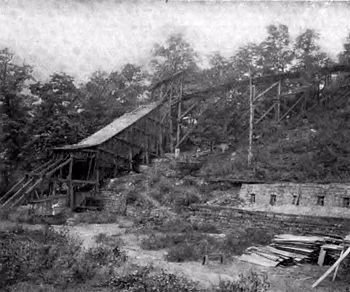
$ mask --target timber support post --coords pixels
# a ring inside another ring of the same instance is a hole
[[[278,83],[277,89],[277,93],[276,108],[276,120],[278,123],[280,119],[280,115],[281,101],[281,79]]]
[[[69,206],[72,211],[74,208],[74,192],[72,180],[73,169],[74,157],[71,153],[70,158],[69,170],[68,179],[68,188],[69,202]]]
[[[96,180],[95,185],[95,195],[96,197],[99,191],[100,172],[99,162],[100,156],[100,150],[98,150],[95,157],[96,161],[95,162]]]
[[[173,90],[172,86],[170,90],[169,103],[169,136],[170,148],[170,152],[172,153],[174,152],[173,137],[173,130],[172,113],[172,105],[173,97]]]
[[[251,74],[250,72],[249,92],[250,93],[249,98],[249,106],[250,110],[249,123],[249,137],[248,156],[248,166],[251,166],[253,154],[252,153],[252,146],[253,134],[254,114],[254,103],[253,105],[254,97],[254,87],[252,83],[252,79]]]
[[[177,123],[177,127],[176,144],[178,148],[180,143],[181,127],[181,111],[182,103],[183,85],[183,75],[180,81],[180,90],[179,95],[178,110]]]

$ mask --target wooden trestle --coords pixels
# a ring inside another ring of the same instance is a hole
[[[319,85],[322,79],[326,87],[330,74],[336,72],[350,72],[350,67],[336,66],[330,68],[325,68],[319,71],[319,84],[308,84],[291,89],[286,81],[302,77],[299,72],[260,77],[245,80],[233,81],[203,90],[191,91],[187,88],[184,94],[184,79],[187,72],[179,72],[170,77],[159,82],[150,88],[151,98],[155,102],[142,106],[135,110],[122,116],[94,134],[76,144],[55,148],[53,157],[46,163],[29,173],[11,188],[0,200],[0,206],[11,207],[28,202],[37,203],[64,196],[72,209],[80,205],[86,194],[97,194],[104,179],[114,177],[123,171],[130,171],[139,163],[148,164],[152,158],[160,157],[166,152],[172,152],[182,144],[197,125],[198,118],[208,107],[208,99],[218,92],[229,94],[237,86],[250,86],[252,95],[250,106],[248,97],[239,101],[247,106],[246,113],[241,116],[242,120],[248,122],[249,114],[254,116],[250,125],[255,127],[265,119],[274,119],[278,122],[293,114],[300,114],[329,99],[326,95],[320,94]],[[256,93],[263,82],[266,86],[269,81],[271,85],[260,89],[261,93]],[[234,98],[243,99],[238,96]]]

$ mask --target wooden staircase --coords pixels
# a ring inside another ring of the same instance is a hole
[[[22,177],[4,196],[0,197],[0,207],[5,208],[13,208],[18,206],[24,203],[29,201],[32,197],[33,192],[41,185],[44,180],[49,178],[58,170],[70,162],[70,158],[61,158],[59,159],[52,159],[38,167],[38,168]],[[36,192],[37,199],[40,199],[38,194]]]

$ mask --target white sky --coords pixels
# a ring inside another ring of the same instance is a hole
[[[314,28],[321,33],[320,46],[334,57],[342,48],[342,44],[350,31],[350,5],[344,2],[280,2],[206,1],[208,2],[170,0],[167,4],[161,0],[148,1],[98,0],[62,0],[58,1],[50,0],[0,0],[0,47],[8,47],[29,64],[34,65],[37,78],[46,78],[55,71],[63,71],[74,76],[78,80],[84,80],[95,70],[117,70],[126,63],[147,64],[154,42],[164,42],[171,33],[180,31],[184,33],[186,38],[202,56],[217,51],[228,57],[240,46],[250,41],[261,41],[266,35],[266,25],[282,23],[288,26],[293,37],[306,28]]]

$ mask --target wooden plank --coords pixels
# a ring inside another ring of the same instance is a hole
[[[89,179],[91,170],[92,164],[93,159],[97,156],[96,155],[92,155],[90,158],[88,170],[86,179],[88,180]]]
[[[39,178],[30,188],[23,193],[21,197],[12,204],[11,207],[17,206],[24,198],[26,196],[31,192],[33,191],[35,187],[41,183],[43,179],[41,178]]]
[[[29,179],[18,191],[5,202],[4,201],[3,207],[7,206],[7,205],[15,199],[16,199],[17,196],[27,187],[31,184],[34,179],[33,177]]]
[[[44,174],[48,171],[54,167],[55,167],[59,164],[65,160],[62,158],[61,158],[57,160],[42,170],[38,173],[32,174],[35,175],[39,176]]]
[[[199,104],[197,102],[193,104],[186,110],[184,111],[186,112],[183,112],[178,120],[181,120],[182,119],[190,112]]]
[[[278,265],[278,263],[277,261],[273,261],[263,257],[256,254],[251,254],[249,255],[245,254],[244,254],[239,257],[239,258],[242,262],[243,261],[259,265],[267,267],[274,267]]]
[[[53,200],[57,199],[66,198],[66,195],[57,195],[55,196],[51,196],[44,198],[40,199],[32,200],[27,203],[32,204],[40,203]]]
[[[276,113],[276,120],[279,121],[280,117],[280,113],[281,99],[280,101],[281,93],[281,81],[278,82],[277,92],[277,96]]]
[[[38,167],[31,172],[31,174],[38,173],[38,172],[52,163],[53,163],[53,161],[55,160],[51,159],[50,160],[43,164]]]
[[[72,211],[74,208],[74,191],[72,181],[72,175],[74,159],[72,155],[71,154],[69,167],[68,182],[68,188],[69,202],[69,206],[71,209]]]
[[[275,107],[275,104],[274,104],[260,117],[257,121],[256,120],[254,124],[256,124],[256,125],[262,121]]]
[[[21,184],[25,181],[26,177],[25,175],[23,178],[22,176],[22,180],[21,178],[14,186],[13,185],[7,193],[5,193],[5,195],[0,198],[0,204],[1,204],[6,201],[11,193]]]
[[[100,160],[100,152],[97,152],[96,157],[95,167],[96,175],[95,190],[95,194],[96,196],[99,191],[99,187],[100,173],[100,163],[99,158]]]
[[[178,111],[177,122],[177,126],[176,141],[176,145],[179,145],[180,138],[181,126],[180,119],[181,115],[182,99],[182,83],[181,85],[180,94],[178,106]]]
[[[265,94],[277,85],[279,84],[279,81],[272,84],[272,85],[259,94],[253,99],[253,103],[254,103],[259,99]]]
[[[350,253],[350,246],[339,258],[322,276],[312,285],[312,288],[314,288],[318,286],[328,275],[332,273],[332,271],[336,269],[339,265]]]
[[[335,281],[336,277],[339,267],[339,265],[338,265],[335,270],[332,280],[333,281]],[[344,253],[344,250],[342,250],[340,254],[340,258]]]
[[[279,120],[279,122],[283,120],[294,108],[304,97],[305,96],[301,96],[288,110]]]
[[[249,124],[249,131],[248,150],[248,155],[247,159],[248,163],[248,167],[250,167],[252,162],[253,155],[252,152],[253,133],[254,119],[254,89],[252,83],[252,78],[250,73],[249,93],[250,91],[249,102],[250,107]]]
[[[47,177],[49,177],[53,174],[58,170],[61,168],[62,168],[70,163],[72,158],[69,158],[68,160],[62,163],[57,166],[52,170],[44,175]]]

